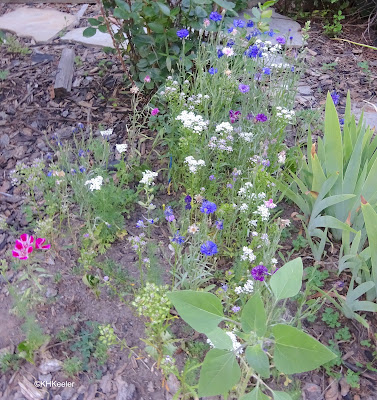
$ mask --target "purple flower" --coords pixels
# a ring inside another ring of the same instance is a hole
[[[186,29],[182,29],[178,31],[176,32],[178,33],[176,33],[179,38],[183,39],[189,36],[189,31]]]
[[[246,93],[249,92],[250,88],[248,85],[244,84],[240,84],[238,88],[240,89],[238,90],[242,93]]]
[[[270,75],[271,73],[271,69],[267,67],[263,68],[263,73],[267,75]]]
[[[47,174],[48,177],[51,177],[52,175],[52,171],[49,171]]]
[[[84,166],[80,166],[79,169],[80,172],[82,173],[86,171],[86,168]]]
[[[247,25],[245,26],[249,27],[249,28],[254,26],[254,22],[252,20],[248,20]]]
[[[221,288],[225,293],[228,289],[228,285],[224,284],[221,286]]]
[[[340,96],[335,90],[331,93],[331,97],[335,106],[336,105],[339,103]]]
[[[210,16],[209,14],[209,19],[210,19],[215,22],[218,22],[222,20],[222,18],[221,14],[218,13],[214,11],[215,12],[211,12]]]
[[[291,72],[294,72],[295,71],[295,67],[293,65],[291,68]]]
[[[255,118],[256,122],[266,122],[268,118],[267,117],[265,114],[261,113],[260,113],[258,114],[257,114]]]
[[[192,199],[190,195],[187,195],[184,200],[186,204],[187,203],[191,203]]]
[[[180,235],[179,230],[176,231],[178,232],[176,232],[171,240],[174,243],[178,243],[176,244],[180,245],[184,243],[184,237]]]
[[[261,31],[258,29],[254,29],[253,33],[252,31],[252,36],[255,37],[261,34]]]
[[[212,181],[216,179],[214,175],[210,175],[209,178],[210,181]]]
[[[152,225],[160,219],[158,218],[154,219],[147,219],[147,222],[151,225]]]
[[[229,183],[227,184],[227,188],[233,188],[233,185]]]
[[[239,118],[239,117],[241,114],[241,112],[239,111],[230,110],[229,113],[230,121],[231,123],[235,123]]]
[[[254,76],[254,80],[257,81],[261,81],[262,79],[262,74],[260,73],[256,73]]]
[[[206,241],[200,248],[201,253],[207,256],[211,256],[218,253],[217,245],[213,242],[211,241]]]
[[[279,44],[284,45],[286,42],[285,38],[281,36],[277,36],[279,37],[276,37],[276,40]]]
[[[232,27],[228,29],[228,33],[232,33],[234,29],[233,27]]]
[[[167,206],[164,212],[165,217],[168,222],[171,222],[175,220],[175,215],[174,217],[173,211],[171,206]]]
[[[235,20],[234,19],[233,24],[235,27],[244,28],[245,26],[245,22],[243,20],[237,19],[239,20]]]
[[[89,234],[87,233],[83,235],[83,237],[88,238],[89,236]]]
[[[219,230],[223,230],[223,220],[217,220],[215,223],[216,228]]]
[[[84,128],[84,124],[82,123],[78,123],[77,126],[79,129],[83,129]]]
[[[270,165],[270,161],[267,159],[263,159],[261,162],[261,164],[265,167],[269,167]]]
[[[220,58],[223,56],[224,56],[224,54],[221,49],[218,49],[217,52],[217,57]]]
[[[136,226],[138,228],[144,228],[145,226],[144,222],[142,220],[138,220],[140,221],[137,221]]]
[[[208,71],[211,75],[213,75],[217,73],[218,71],[218,69],[216,68],[211,67]]]
[[[268,273],[268,269],[264,266],[262,265],[258,265],[251,270],[251,274],[254,279],[260,281],[264,281],[265,279],[265,275],[269,274]]]
[[[338,281],[333,284],[335,285],[333,285],[336,290],[338,290],[338,291],[343,289],[345,285],[346,284],[342,281]]]
[[[261,56],[261,53],[260,48],[256,45],[255,44],[251,46],[245,51],[245,55],[249,57],[250,58],[255,58],[260,54]]]
[[[82,149],[80,149],[78,153],[78,156],[81,157],[85,156],[85,151]]]
[[[266,32],[270,37],[273,37],[275,34],[273,30],[274,29],[270,29],[270,31]]]
[[[202,205],[200,209],[201,212],[206,214],[210,214],[215,212],[217,209],[217,207],[215,203],[208,201],[203,201]]]
[[[240,307],[238,306],[233,306],[232,308],[232,312],[236,313],[240,311]]]
[[[108,276],[104,276],[103,280],[106,282],[109,281],[109,277]]]

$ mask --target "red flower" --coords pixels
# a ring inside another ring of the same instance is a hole
[[[44,238],[37,238],[36,241],[35,245],[35,249],[48,249],[52,246],[50,244],[46,245],[43,245],[44,242],[45,244],[46,239]]]
[[[32,245],[34,241],[34,237],[27,234],[23,234],[20,236],[20,240],[16,240],[15,245],[15,247],[12,253],[13,256],[20,259],[21,260],[28,259],[29,254],[33,252],[33,247]]]

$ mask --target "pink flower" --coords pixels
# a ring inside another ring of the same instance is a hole
[[[154,116],[158,114],[159,113],[159,109],[158,108],[154,108],[151,112],[151,115]]]
[[[272,209],[276,207],[276,204],[273,203],[273,199],[269,199],[269,200],[264,202],[266,207]]]
[[[42,245],[45,243],[46,239],[44,238],[37,238],[36,241],[35,245],[35,249],[48,249],[52,246],[50,244],[46,245]]]
[[[203,23],[205,27],[208,27],[210,24],[210,20],[206,18],[207,19],[204,19]]]
[[[33,252],[33,247],[32,245],[34,241],[34,237],[27,234],[23,234],[20,236],[20,240],[16,240],[15,245],[15,247],[12,253],[13,256],[20,259],[21,260],[28,259],[29,254]]]
[[[148,75],[146,75],[144,79],[144,83],[145,82],[149,83],[151,81],[151,77]]]

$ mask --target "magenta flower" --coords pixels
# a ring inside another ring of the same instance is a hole
[[[255,118],[256,122],[266,122],[268,118],[267,117],[265,114],[261,113],[259,114],[257,114]]]
[[[233,123],[235,123],[239,118],[241,114],[241,112],[239,111],[230,110],[229,113],[230,122]]]
[[[52,246],[50,244],[44,245],[44,244],[46,240],[45,238],[37,238],[35,244],[35,249],[48,249]]]
[[[148,75],[146,75],[144,79],[144,82],[148,83],[151,82],[151,77]]]
[[[29,254],[33,252],[33,247],[32,245],[34,241],[34,237],[27,234],[23,234],[20,236],[20,240],[16,240],[15,245],[15,247],[12,253],[13,257],[19,258],[21,260],[28,259],[29,255]]]
[[[151,115],[154,116],[158,114],[159,113],[159,109],[158,108],[154,108],[151,112]]]
[[[254,279],[260,281],[264,281],[265,279],[265,275],[268,275],[268,270],[265,266],[261,265],[258,265],[251,270],[251,274]]]

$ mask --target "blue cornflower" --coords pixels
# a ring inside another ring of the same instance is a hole
[[[236,27],[243,28],[245,27],[245,23],[244,21],[239,19],[240,20],[235,20],[233,21],[233,25]]]
[[[260,30],[256,28],[257,29],[254,29],[253,33],[252,31],[252,36],[255,37],[261,34],[261,31]]]
[[[215,223],[216,228],[219,230],[223,230],[223,220],[217,220]]]
[[[200,210],[202,213],[209,214],[214,213],[217,209],[217,207],[215,203],[208,201],[204,201],[201,206]]]
[[[250,41],[252,37],[249,33],[246,37],[245,35],[245,39],[248,41]]]
[[[156,222],[158,222],[159,218],[154,218],[156,219],[146,219],[148,223],[152,225]]]
[[[80,166],[79,169],[80,172],[82,173],[86,171],[86,168],[84,166]]]
[[[344,125],[344,118],[342,118],[340,119],[339,120],[340,125]]]
[[[276,39],[277,43],[282,44],[280,45],[284,45],[286,42],[285,38],[281,36],[278,36]]]
[[[137,221],[136,226],[138,228],[144,228],[145,226],[144,222],[142,220],[138,220],[140,221]]]
[[[214,11],[215,12],[211,12],[209,16],[209,19],[215,22],[218,22],[222,20],[222,18],[221,14],[218,13]]]
[[[245,55],[249,57],[250,58],[255,58],[257,57],[259,52],[260,52],[260,48],[256,45],[255,44],[251,46],[245,51]]]
[[[72,173],[73,175],[77,173],[78,172],[74,169],[71,169],[70,173],[71,171],[71,175]]]
[[[231,47],[236,43],[232,40],[230,41],[226,44],[226,47]]]
[[[213,67],[212,67],[207,71],[212,75],[213,75],[217,73],[218,71],[218,69]]]
[[[80,123],[78,123],[77,126],[79,129],[83,129],[84,128],[84,124]]]
[[[213,242],[211,241],[206,241],[200,248],[201,253],[207,256],[211,256],[218,253],[217,245]]]
[[[80,157],[84,157],[85,155],[85,151],[83,149],[79,149],[78,156]]]
[[[175,220],[175,216],[174,216],[172,207],[171,206],[167,206],[165,209],[164,213],[165,217],[168,222],[173,222]]]
[[[334,105],[337,105],[339,103],[340,95],[334,90],[331,94],[332,99],[334,103]]]
[[[243,93],[248,93],[250,89],[249,85],[243,84],[239,84],[239,88],[238,86],[240,92]]]
[[[271,69],[267,67],[263,68],[263,73],[267,75],[270,75],[271,73]]]
[[[178,33],[176,33],[179,38],[183,39],[189,36],[189,31],[186,29],[182,29],[178,31],[176,32]]]
[[[293,40],[293,36],[291,36],[289,38],[291,42]]]
[[[254,26],[254,22],[252,20],[248,20],[246,26],[250,28]]]
[[[221,49],[218,49],[217,52],[217,57],[220,58],[224,56],[224,54]]]
[[[48,171],[47,176],[50,177],[52,176],[52,171]]]
[[[267,33],[270,37],[273,37],[275,34],[276,33],[272,30],[274,29],[270,29]]]
[[[293,65],[291,68],[291,72],[294,72],[295,71],[295,67]]]
[[[178,232],[176,232],[171,240],[174,243],[178,243],[176,244],[180,245],[184,243],[184,237],[179,234],[179,230],[176,231]]]
[[[229,28],[228,29],[228,33],[232,33],[234,29],[233,27]]]

